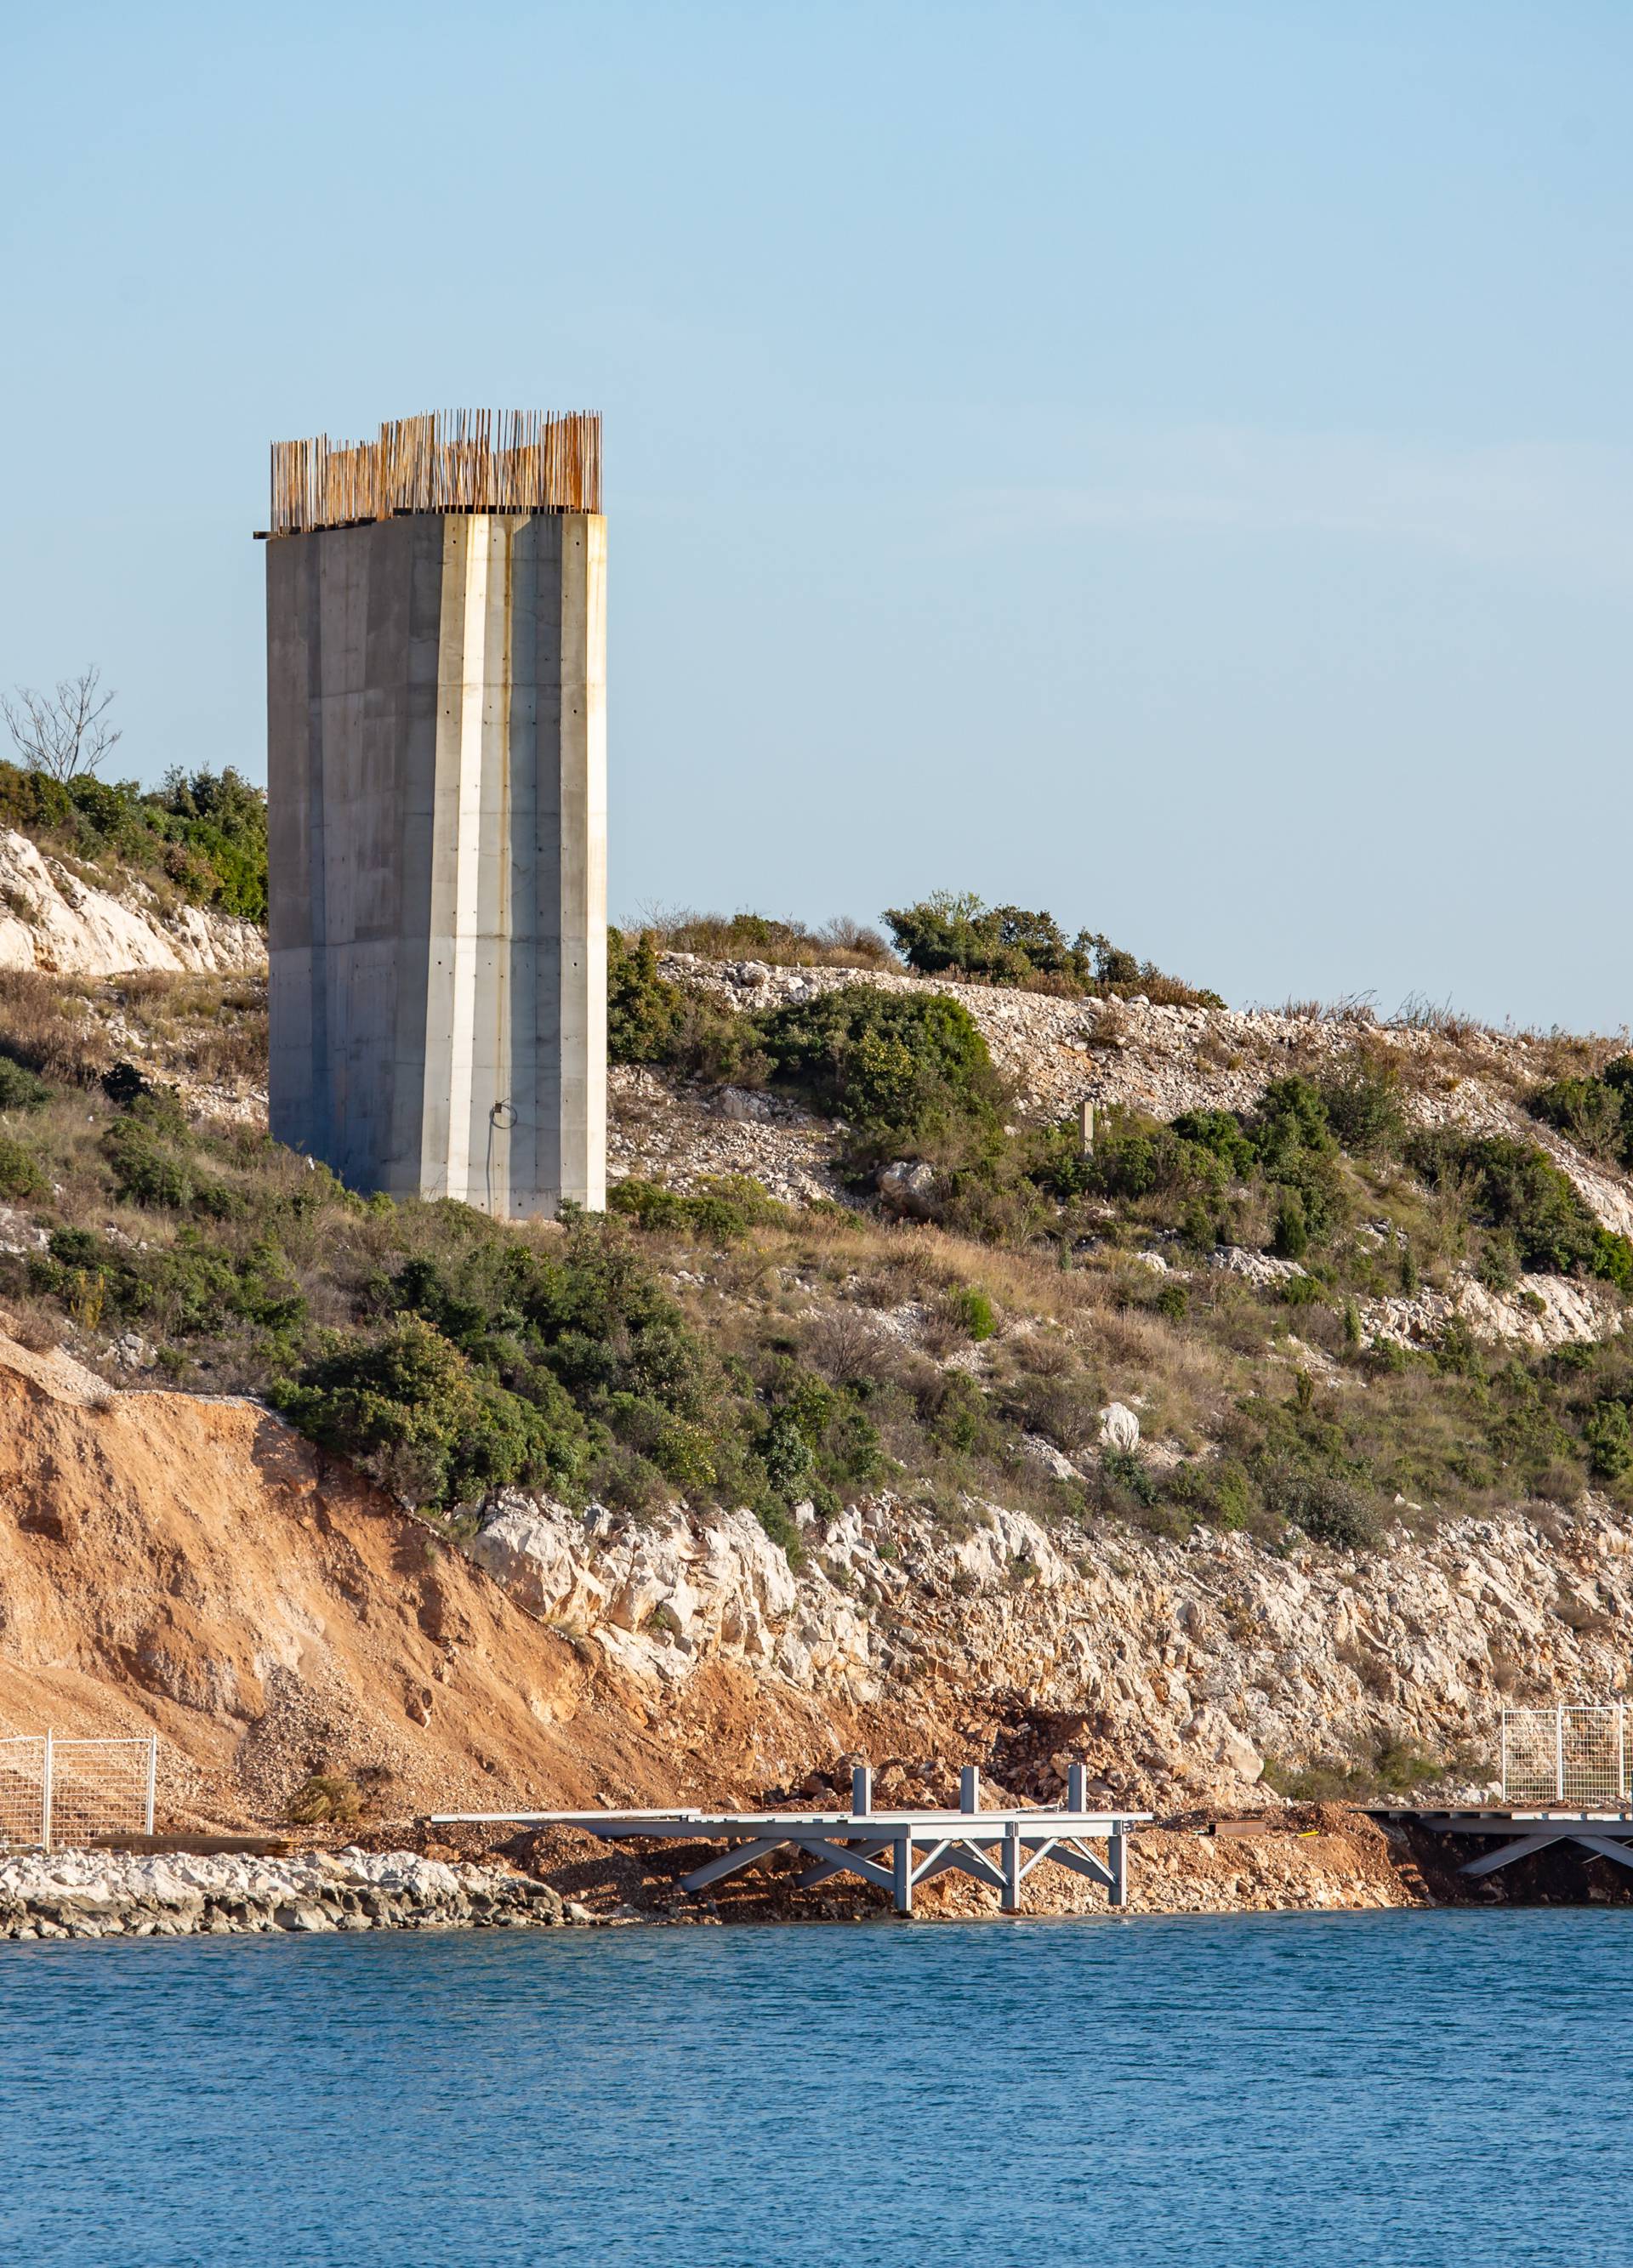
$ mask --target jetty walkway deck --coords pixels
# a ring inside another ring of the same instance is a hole
[[[977,1769],[964,1769],[957,1810],[875,1811],[869,1769],[854,1771],[850,1811],[716,1813],[691,1808],[661,1810],[528,1811],[432,1815],[432,1824],[568,1826],[607,1840],[723,1841],[725,1852],[681,1877],[681,1888],[699,1892],[783,1851],[797,1851],[811,1862],[794,1878],[801,1887],[812,1887],[839,1874],[851,1874],[890,1893],[898,1913],[911,1913],[915,1889],[942,1874],[957,1870],[998,1890],[1003,1911],[1019,1912],[1023,1882],[1045,1858],[1104,1887],[1112,1908],[1126,1904],[1129,1839],[1151,1814],[1091,1810],[1085,1805],[1083,1768],[1074,1766],[1066,1805],[1059,1808],[981,1808]],[[1103,1842],[1104,1857],[1086,1845]]]
[[[1496,1847],[1484,1850],[1459,1867],[1459,1873],[1473,1879],[1487,1875],[1557,1843],[1570,1842],[1592,1853],[1633,1869],[1633,1808],[1569,1808],[1560,1806],[1497,1809],[1432,1810],[1370,1805],[1369,1815],[1380,1821],[1415,1826],[1442,1837],[1491,1838]]]

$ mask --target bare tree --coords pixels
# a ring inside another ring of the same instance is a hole
[[[58,681],[54,698],[28,688],[16,687],[14,698],[0,697],[0,706],[13,740],[27,768],[63,782],[95,772],[122,737],[122,731],[106,719],[115,693],[100,691],[100,669],[92,665],[72,679]]]

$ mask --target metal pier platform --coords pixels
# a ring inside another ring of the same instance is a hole
[[[1458,1869],[1467,1877],[1484,1876],[1557,1843],[1574,1843],[1590,1852],[1633,1869],[1633,1809],[1571,1809],[1562,1807],[1437,1811],[1367,1806],[1370,1815],[1380,1821],[1415,1825],[1438,1835],[1498,1839],[1495,1848],[1485,1850]]]
[[[680,1879],[683,1889],[699,1892],[782,1850],[798,1851],[811,1861],[794,1879],[804,1888],[848,1872],[891,1894],[898,1912],[911,1914],[915,1889],[945,1873],[957,1870],[999,1890],[1003,1911],[1018,1912],[1026,1876],[1046,1857],[1102,1886],[1112,1908],[1127,1903],[1128,1842],[1134,1828],[1153,1815],[1089,1810],[1084,1803],[1083,1767],[1074,1766],[1063,1808],[980,1808],[978,1771],[967,1766],[961,1776],[961,1802],[957,1811],[875,1811],[868,1768],[853,1772],[850,1812],[717,1814],[697,1809],[432,1815],[432,1824],[466,1823],[570,1826],[607,1840],[725,1841],[727,1850]],[[1084,1846],[1104,1841],[1104,1859]]]

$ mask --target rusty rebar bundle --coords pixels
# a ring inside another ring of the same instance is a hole
[[[388,519],[397,513],[452,512],[600,512],[602,481],[600,413],[457,410],[384,423],[376,442],[332,443],[328,437],[272,444],[270,534],[278,535]]]

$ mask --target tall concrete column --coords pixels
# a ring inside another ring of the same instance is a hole
[[[363,1190],[459,1199],[506,1218],[553,1213],[564,1198],[596,1210],[605,1202],[605,521],[598,512],[450,511],[273,536],[268,542],[269,773],[272,1132]]]

